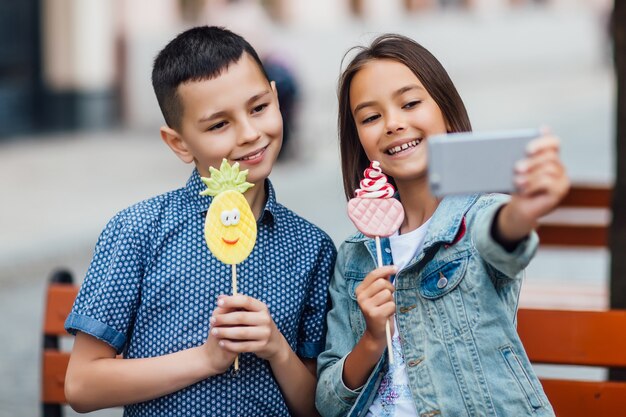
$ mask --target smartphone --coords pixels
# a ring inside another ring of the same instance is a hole
[[[428,147],[428,177],[430,189],[435,196],[440,197],[451,194],[465,194],[493,192],[511,193],[515,191],[514,179],[514,166],[516,162],[526,157],[526,147],[530,141],[540,136],[540,129],[521,129],[517,130],[486,132],[469,132],[434,135],[427,139]]]

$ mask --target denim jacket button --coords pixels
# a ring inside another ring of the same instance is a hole
[[[440,277],[438,281],[437,282],[437,288],[442,289],[447,286],[448,282],[448,280],[440,271]]]
[[[416,366],[422,362],[422,359],[413,359],[415,360],[411,360],[406,364],[410,367],[412,367]]]
[[[409,306],[404,306],[399,308],[400,313],[406,313],[410,311],[416,307],[416,305],[413,305]]]

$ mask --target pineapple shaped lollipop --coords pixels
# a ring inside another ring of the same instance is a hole
[[[240,263],[248,257],[255,245],[257,233],[256,220],[247,201],[242,194],[254,185],[246,181],[248,170],[240,171],[238,162],[231,166],[224,158],[219,170],[210,167],[210,178],[201,177],[207,188],[200,194],[214,197],[210,205],[206,216],[204,232],[207,245],[210,251],[223,263],[232,265],[232,291],[234,296],[238,293],[237,282],[236,264]],[[235,361],[235,370],[238,370],[238,357]]]
[[[380,238],[390,236],[398,230],[404,218],[404,211],[400,202],[393,197],[395,191],[392,185],[388,183],[386,175],[381,171],[379,161],[372,161],[370,165],[364,172],[364,177],[360,183],[360,188],[356,190],[356,197],[350,200],[348,204],[348,215],[358,229],[368,237],[375,238],[378,267],[383,267]],[[386,325],[386,333],[389,362],[393,364],[390,324],[388,319]]]

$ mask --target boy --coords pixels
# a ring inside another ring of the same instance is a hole
[[[152,82],[167,125],[161,128],[161,138],[183,162],[196,164],[186,187],[134,205],[114,216],[101,235],[91,265],[65,328],[76,336],[66,378],[66,395],[72,407],[81,412],[124,404],[126,416],[190,415],[233,416],[281,416],[314,414],[315,358],[323,349],[328,281],[334,264],[335,248],[326,234],[277,203],[268,176],[282,144],[282,122],[274,83],[269,81],[253,48],[241,37],[218,27],[199,27],[181,33],[160,52],[154,63]],[[249,171],[247,180],[255,185],[244,194],[257,220],[258,236],[254,251],[237,267],[241,295],[229,296],[231,269],[211,255],[204,242],[203,221],[212,198],[199,196],[204,187],[200,177],[209,177],[209,166],[219,167],[223,157]],[[233,373],[232,365],[238,353],[240,370]],[[115,359],[116,353],[124,354],[124,360]]]

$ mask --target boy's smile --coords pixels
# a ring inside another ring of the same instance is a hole
[[[208,166],[219,167],[223,157],[231,163],[238,162],[242,169],[249,169],[248,180],[262,189],[264,180],[270,173],[282,143],[282,119],[274,83],[269,83],[254,60],[244,52],[240,59],[229,66],[216,78],[186,82],[179,86],[177,92],[182,103],[183,111],[180,132],[172,131],[179,137],[174,146],[170,145],[182,160],[188,163],[194,162],[202,176],[209,176]]]

